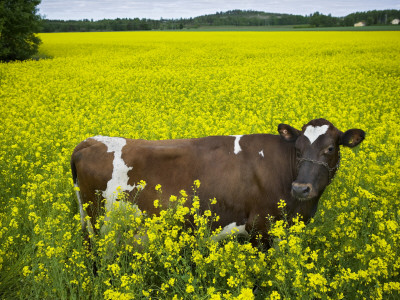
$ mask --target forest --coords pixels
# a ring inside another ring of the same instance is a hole
[[[225,12],[217,12],[213,14],[200,16],[193,18],[167,19],[153,20],[154,19],[125,18],[94,20],[85,19],[83,20],[53,20],[43,19],[41,32],[79,32],[112,31],[176,30],[191,29],[207,26],[284,26],[288,25],[310,27],[337,27],[352,26],[358,22],[365,22],[366,26],[377,25],[389,25],[393,19],[400,19],[400,10],[376,10],[364,12],[356,12],[343,17],[335,17],[330,14],[326,15],[318,12],[305,16],[288,14],[269,13],[260,11],[245,10],[233,10]]]

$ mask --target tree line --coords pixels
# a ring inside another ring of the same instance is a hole
[[[124,31],[147,30],[168,30],[191,29],[204,26],[258,26],[295,25],[314,27],[329,27],[352,26],[356,23],[360,22],[364,22],[368,25],[380,25],[389,24],[394,19],[400,19],[400,10],[376,10],[364,12],[358,12],[350,14],[344,17],[335,17],[330,14],[326,15],[316,12],[312,14],[304,16],[300,15],[269,13],[259,11],[245,10],[232,10],[225,12],[218,12],[214,14],[199,16],[194,18],[166,19],[155,20],[151,19],[128,18],[106,19],[95,21],[86,19],[82,20],[43,20],[41,32],[74,32],[97,31]]]

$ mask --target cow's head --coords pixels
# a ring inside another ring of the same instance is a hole
[[[297,177],[292,184],[292,195],[299,200],[306,200],[318,198],[333,178],[339,166],[340,160],[340,145],[348,147],[354,147],[361,143],[365,137],[365,131],[358,129],[350,129],[343,133],[327,120],[323,119],[315,119],[304,125],[301,131],[285,124],[279,124],[278,130],[282,138],[289,142],[295,143],[297,166]]]

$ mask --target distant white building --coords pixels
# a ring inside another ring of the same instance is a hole
[[[396,19],[392,20],[391,24],[394,25],[399,25],[400,24],[400,20],[399,19]]]
[[[362,21],[360,22],[356,23],[355,22],[354,27],[361,27],[366,26],[366,23]]]

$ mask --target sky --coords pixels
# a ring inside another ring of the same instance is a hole
[[[400,9],[400,0],[394,0],[307,0],[196,0],[42,0],[39,6],[39,14],[48,19],[73,20],[90,19],[98,20],[103,19],[128,18],[145,18],[158,20],[162,18],[167,19],[189,18],[207,14],[213,14],[217,12],[223,12],[236,9],[247,10],[255,10],[276,13],[285,13],[303,15],[308,15],[317,11],[324,14],[331,14],[336,17],[345,16],[351,13],[359,11],[394,9]]]

